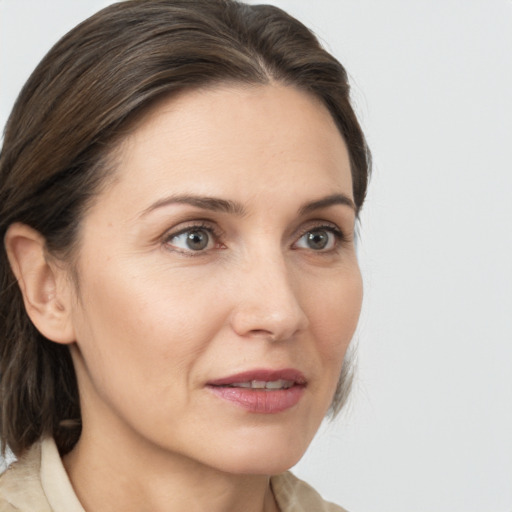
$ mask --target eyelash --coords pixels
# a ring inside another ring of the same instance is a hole
[[[312,249],[310,249],[312,252],[320,254],[329,254],[334,252],[338,250],[347,240],[344,232],[335,225],[331,224],[321,224],[317,225],[309,226],[307,228],[301,231],[301,234],[294,243],[294,245],[306,235],[309,233],[325,231],[333,235],[335,239],[335,246],[331,249],[325,250],[320,250],[316,251]]]
[[[195,231],[206,231],[212,239],[215,244],[219,243],[223,236],[223,232],[214,225],[203,222],[199,222],[187,226],[176,232],[168,232],[163,236],[162,243],[168,247],[172,251],[177,252],[185,256],[195,257],[203,255],[212,248],[203,250],[184,249],[173,246],[170,241],[186,233],[191,233]],[[293,245],[295,246],[303,237],[309,233],[325,231],[332,234],[335,238],[335,245],[332,249],[320,250],[309,249],[311,252],[319,254],[329,254],[338,250],[347,240],[345,234],[334,224],[325,224],[311,225],[301,231],[300,234],[296,239]],[[299,248],[295,247],[295,250],[309,250],[306,248]]]
[[[191,256],[192,257],[204,255],[205,250],[196,251],[183,249],[175,247],[170,242],[177,237],[186,233],[190,233],[196,231],[206,231],[216,244],[222,238],[223,234],[219,229],[205,222],[198,222],[184,227],[176,232],[169,232],[164,235],[163,240],[163,244],[167,246],[171,250],[187,256]]]

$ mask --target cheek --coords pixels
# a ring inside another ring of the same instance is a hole
[[[206,348],[209,341],[223,323],[222,303],[216,301],[214,310],[212,298],[218,296],[218,289],[209,290],[208,284],[203,281],[201,286],[192,286],[186,275],[180,276],[173,273],[172,279],[165,279],[166,272],[153,271],[144,273],[136,272],[127,265],[119,265],[115,268],[102,268],[88,274],[89,279],[82,291],[82,307],[79,312],[77,339],[83,353],[91,362],[90,367],[111,368],[108,379],[113,380],[116,368],[131,368],[130,372],[124,372],[121,377],[139,373],[144,375],[144,381],[149,383],[158,380],[160,372],[168,376],[170,367],[177,371],[191,365]],[[161,368],[166,371],[157,372]]]
[[[350,272],[346,272],[338,279],[334,279],[322,289],[309,294],[308,305],[311,327],[314,332],[314,337],[317,341],[317,346],[325,365],[332,367],[339,372],[346,351],[356,329],[361,310],[363,293],[361,276],[357,266]]]

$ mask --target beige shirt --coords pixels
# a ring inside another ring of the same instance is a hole
[[[12,465],[0,478],[0,512],[85,512],[73,489],[63,465],[53,439],[46,439],[36,444],[17,462]],[[281,512],[346,512],[341,507],[324,501],[314,489],[290,473],[289,471],[271,478],[272,487]]]

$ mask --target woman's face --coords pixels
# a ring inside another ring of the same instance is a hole
[[[71,311],[76,343],[72,351],[81,393],[84,432],[108,439],[157,448],[160,454],[183,457],[227,472],[272,474],[290,467],[303,455],[331,402],[347,347],[356,327],[362,299],[362,285],[354,248],[355,211],[352,202],[352,184],[347,149],[328,111],[314,98],[291,87],[268,85],[249,87],[225,86],[187,93],[158,105],[117,148],[115,179],[99,196],[83,220],[79,258],[77,263],[78,283]]]

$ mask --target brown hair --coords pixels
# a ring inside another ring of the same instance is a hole
[[[73,255],[81,217],[107,174],[106,158],[128,124],[164,95],[221,82],[263,84],[273,81],[291,85],[317,96],[330,111],[347,145],[350,156],[355,204],[359,210],[364,200],[370,165],[369,153],[364,137],[349,101],[349,87],[346,72],[337,60],[321,48],[315,36],[302,24],[278,8],[266,5],[247,5],[231,0],[132,0],[111,5],[74,28],[53,47],[37,67],[21,91],[7,123],[0,161],[0,235],[3,239],[9,225],[17,221],[29,225],[45,237],[48,252],[63,258]],[[80,420],[80,407],[76,379],[68,347],[47,340],[35,328],[25,312],[21,294],[3,248],[0,253],[0,433],[3,449],[8,445],[17,456],[44,435],[53,435],[62,454],[69,451],[80,436],[80,428],[69,428],[70,419]],[[339,410],[344,394],[340,384],[331,410]]]

